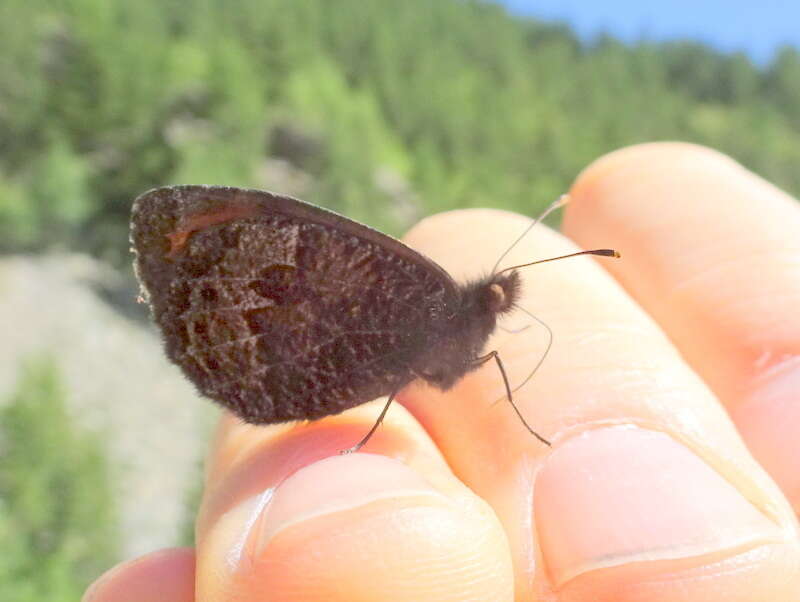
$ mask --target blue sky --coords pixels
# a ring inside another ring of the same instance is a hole
[[[761,0],[750,2],[739,0],[673,0],[669,1],[623,0],[496,0],[514,13],[529,15],[542,19],[566,22],[585,40],[605,30],[626,41],[635,41],[643,38],[658,40],[689,38],[705,42],[722,51],[744,51],[761,65],[770,60],[776,48],[785,42],[800,47],[800,0]]]

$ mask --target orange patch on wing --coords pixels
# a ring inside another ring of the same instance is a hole
[[[241,218],[251,216],[257,213],[257,206],[242,204],[232,204],[209,211],[195,214],[182,218],[177,230],[166,235],[170,243],[170,248],[166,255],[167,259],[174,259],[181,251],[192,234],[214,225]]]

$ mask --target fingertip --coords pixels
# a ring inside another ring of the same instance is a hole
[[[272,600],[365,600],[369,599],[460,600],[467,595],[473,599],[509,599],[512,584],[510,561],[503,534],[494,516],[461,487],[461,494],[439,488],[404,463],[379,455],[359,453],[329,457],[304,467],[276,487],[227,511],[207,532],[199,545],[198,591],[212,599],[252,599],[260,592],[269,591]]]
[[[800,446],[795,435],[800,413],[791,411],[797,394],[794,364],[800,355],[800,322],[796,318],[800,287],[800,209],[791,196],[723,154],[708,148],[686,143],[656,143],[625,148],[605,156],[586,168],[573,185],[574,203],[569,207],[564,223],[566,233],[585,247],[605,242],[622,250],[625,260],[604,265],[660,325],[698,375],[702,377],[728,411],[754,455],[771,474],[797,510],[800,505],[800,486],[795,459]]]
[[[663,432],[623,426],[592,429],[560,443],[546,460],[537,478],[534,505],[540,540],[548,572],[559,587],[585,573],[633,564],[650,563],[655,575],[665,568],[658,561],[671,560],[678,564],[705,565],[708,557],[721,558],[738,554],[741,550],[791,540],[794,535],[792,527],[774,522],[770,514],[755,504],[691,449]],[[652,578],[642,569],[642,578]],[[637,453],[646,448],[647,454]]]
[[[82,602],[141,602],[145,600],[161,600],[165,602],[193,602],[195,598],[195,554],[193,548],[172,548],[154,552],[117,565],[105,573],[91,585],[82,598]]]
[[[481,208],[450,211],[424,218],[402,237],[405,243],[441,265],[458,282],[471,279],[489,271],[499,258],[514,245],[514,252],[505,257],[504,264],[528,261],[575,249],[560,233],[540,224],[515,245],[517,240],[531,224],[532,219],[536,217],[502,210]]]
[[[633,145],[613,151],[595,160],[579,173],[570,189],[569,195],[572,200],[582,203],[603,198],[604,187],[611,178],[623,175],[638,180],[650,170],[655,171],[666,165],[673,165],[684,162],[690,164],[705,163],[709,162],[728,168],[744,170],[742,166],[728,156],[712,148],[692,143],[679,141],[662,141]],[[567,211],[571,214],[570,207],[574,202],[567,205]]]
[[[425,237],[438,238],[443,230],[458,228],[460,237],[464,235],[464,229],[480,231],[483,225],[493,222],[501,222],[518,219],[525,219],[525,216],[515,212],[496,208],[466,208],[441,212],[425,217],[410,228],[406,235],[421,239]]]

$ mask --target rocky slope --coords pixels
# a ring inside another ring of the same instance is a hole
[[[130,556],[178,543],[178,530],[186,514],[186,495],[200,477],[199,467],[214,415],[210,402],[200,399],[189,382],[165,359],[157,334],[147,321],[145,308],[134,304],[138,290],[130,276],[123,276],[83,255],[53,255],[42,257],[6,257],[0,259],[0,400],[6,399],[15,386],[20,362],[30,355],[49,353],[55,358],[67,389],[69,409],[80,423],[103,434],[112,463],[122,518],[125,556]]]

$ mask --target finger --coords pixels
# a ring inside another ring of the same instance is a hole
[[[748,445],[800,512],[800,473],[797,469],[800,452],[800,305],[800,205],[784,193],[715,151],[687,144],[653,144],[622,150],[598,161],[584,172],[573,189],[574,203],[565,220],[565,230],[581,244],[611,239],[625,249],[626,260],[607,267],[659,322],[683,354],[726,406]]]
[[[195,562],[194,551],[189,548],[175,548],[154,552],[119,565],[106,572],[85,592],[82,602],[138,602],[156,600],[167,602],[194,602]]]
[[[793,514],[774,485],[748,454],[723,410],[653,322],[599,266],[598,261],[583,257],[523,269],[523,294],[520,304],[547,323],[556,335],[552,350],[531,382],[515,393],[515,401],[528,421],[554,444],[549,449],[527,433],[507,404],[491,404],[504,390],[496,368],[487,365],[469,375],[444,395],[420,385],[405,391],[402,399],[433,436],[457,476],[491,504],[506,528],[514,558],[518,599],[552,599],[576,601],[762,600],[766,590],[780,598],[800,585],[796,569],[800,561]],[[410,232],[406,239],[463,281],[485,272],[530,221],[510,214],[483,210],[455,212],[427,219]],[[535,324],[517,334],[495,333],[485,350],[499,349],[513,384],[523,380],[546,346],[546,332]],[[536,228],[503,261],[504,266],[563,254],[575,250],[565,239],[545,228]],[[517,328],[526,316],[517,313],[509,321]],[[612,247],[607,239],[595,244]]]
[[[372,424],[383,405],[380,401],[307,425],[260,427],[243,424],[228,416],[221,423],[209,460],[205,495],[197,525],[198,565],[197,598],[204,601],[255,600],[353,601],[428,600],[511,600],[513,583],[508,545],[499,522],[487,505],[456,480],[422,429],[401,406],[393,407],[362,453],[341,456],[337,453],[359,440]]]

